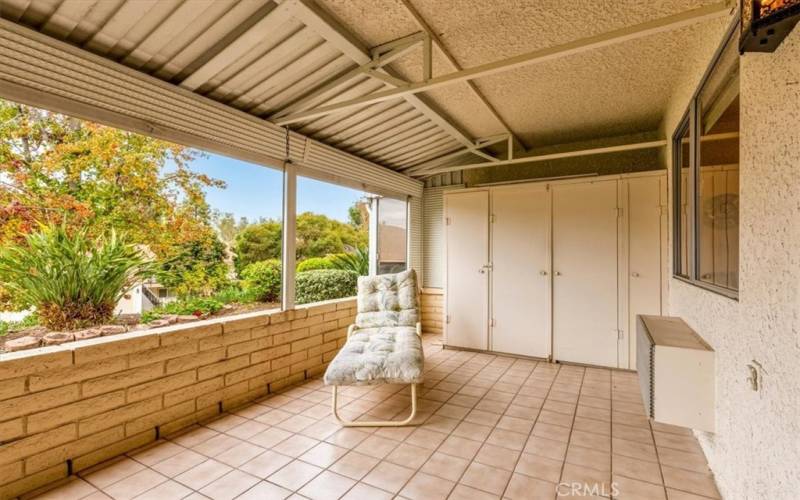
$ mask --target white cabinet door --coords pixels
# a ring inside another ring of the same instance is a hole
[[[534,185],[497,188],[492,192],[492,298],[491,347],[492,351],[545,358],[551,354],[550,305],[550,200],[546,185]]]
[[[641,314],[652,315],[661,315],[662,252],[667,251],[662,246],[662,225],[667,222],[662,220],[661,197],[661,183],[667,180],[662,176],[649,176],[628,179],[628,247],[629,251],[628,270],[628,291],[629,303],[626,329],[630,344],[627,356],[630,361],[627,367],[635,369],[636,337],[636,316]]]
[[[472,191],[472,192],[445,194],[446,262],[446,307],[445,344],[450,346],[485,350],[488,349],[489,245],[489,191]]]
[[[617,181],[601,181],[589,183],[553,185],[553,329],[554,357],[558,360],[614,367],[618,367],[618,236]]]

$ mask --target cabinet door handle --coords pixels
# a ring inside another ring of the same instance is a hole
[[[541,270],[539,273],[540,275],[545,276],[549,273],[548,272],[544,270]]]
[[[631,272],[631,276],[635,278],[641,277],[639,276],[641,275],[637,272],[633,272],[632,274]]]
[[[561,272],[560,271],[556,271],[555,274],[557,276],[561,276]]]

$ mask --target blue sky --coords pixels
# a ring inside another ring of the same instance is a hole
[[[224,213],[231,212],[236,218],[245,217],[251,220],[261,218],[280,218],[282,208],[282,173],[277,170],[214,154],[207,154],[207,157],[196,159],[191,166],[191,170],[225,181],[227,185],[227,189],[207,188],[207,200],[212,208]],[[346,222],[348,218],[347,209],[363,196],[363,192],[302,177],[298,181],[298,213],[309,211],[322,214]]]

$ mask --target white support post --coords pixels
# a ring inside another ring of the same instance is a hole
[[[284,164],[283,187],[283,219],[282,242],[282,310],[289,310],[295,307],[295,279],[296,257],[296,204],[297,178],[296,167],[287,160]]]
[[[378,260],[379,256],[378,247],[378,228],[379,206],[379,198],[377,197],[370,198],[369,211],[369,220],[368,235],[369,241],[368,245],[369,261],[369,275],[374,276],[378,274]]]

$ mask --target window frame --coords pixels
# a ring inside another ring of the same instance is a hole
[[[671,181],[673,210],[673,232],[672,236],[673,258],[672,278],[738,301],[740,288],[731,289],[700,280],[698,276],[699,249],[699,228],[697,207],[700,201],[699,182],[699,163],[700,157],[697,139],[700,131],[700,109],[698,105],[701,93],[719,63],[722,56],[732,43],[736,43],[739,25],[739,15],[736,15],[727,29],[723,37],[693,94],[687,108],[672,135],[672,177]],[[686,221],[689,226],[687,232],[687,270],[681,269],[681,256],[682,232],[680,206],[681,197],[682,137],[688,127],[689,135],[689,169],[686,194],[687,202],[687,214]],[[688,272],[680,275],[679,270]]]

